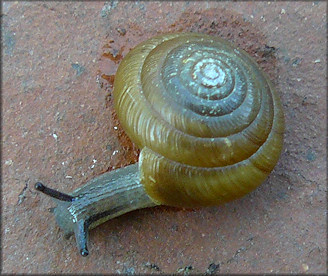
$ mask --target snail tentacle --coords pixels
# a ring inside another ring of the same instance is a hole
[[[41,182],[37,182],[35,185],[35,189],[53,198],[63,201],[71,202],[75,200],[76,198],[72,196],[61,192],[47,187],[43,184]]]

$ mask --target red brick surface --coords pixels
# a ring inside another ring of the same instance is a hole
[[[4,2],[2,13],[3,48],[2,109],[2,272],[9,273],[254,273],[322,273],[326,271],[326,146],[324,138],[326,131],[326,4],[322,2],[140,2]],[[237,44],[249,52],[270,76],[281,96],[286,116],[285,146],[280,161],[266,182],[254,192],[239,200],[218,207],[190,210],[160,207],[132,212],[101,225],[90,233],[90,255],[86,258],[79,257],[73,237],[66,241],[48,210],[54,206],[53,202],[33,189],[34,182],[41,181],[59,190],[70,192],[96,175],[137,161],[138,152],[119,126],[110,96],[111,88],[110,82],[122,57],[138,43],[156,34],[173,31],[196,31],[221,36]]]

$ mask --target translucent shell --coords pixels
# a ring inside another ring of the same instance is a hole
[[[139,159],[139,166],[141,181],[147,193],[155,202],[167,205],[188,207],[217,205],[245,195],[261,184],[272,170],[279,159],[283,143],[284,121],[282,107],[277,94],[271,83],[252,58],[244,51],[217,37],[193,33],[175,33],[154,37],[140,44],[126,55],[119,67],[115,79],[113,92],[115,105],[119,119],[124,129],[135,144],[142,149]]]

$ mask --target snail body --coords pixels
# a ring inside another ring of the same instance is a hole
[[[274,168],[280,156],[283,142],[284,122],[282,107],[278,96],[270,81],[248,54],[222,39],[202,34],[190,33],[174,33],[154,37],[140,44],[128,53],[119,66],[115,77],[113,93],[115,107],[120,123],[130,138],[141,150],[138,163],[102,175],[92,180],[69,195],[62,194],[37,183],[36,188],[57,199],[58,205],[55,210],[56,221],[66,233],[74,232],[81,255],[87,255],[87,234],[88,230],[111,218],[133,210],[158,205],[165,205],[181,207],[194,207],[218,205],[245,195],[260,185]]]

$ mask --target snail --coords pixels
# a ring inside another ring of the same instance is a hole
[[[131,139],[141,150],[138,163],[102,174],[71,193],[65,194],[47,187],[39,182],[35,184],[36,189],[54,198],[58,205],[54,210],[57,223],[66,234],[75,234],[78,250],[82,256],[88,256],[88,231],[105,221],[133,210],[160,205],[164,205],[189,208],[218,205],[242,197],[260,185],[272,171],[279,158],[283,146],[284,118],[281,102],[271,82],[247,53],[221,38],[195,33],[172,33],[154,37],[138,45],[126,55],[119,66],[115,78],[113,90],[114,105],[121,125]]]

